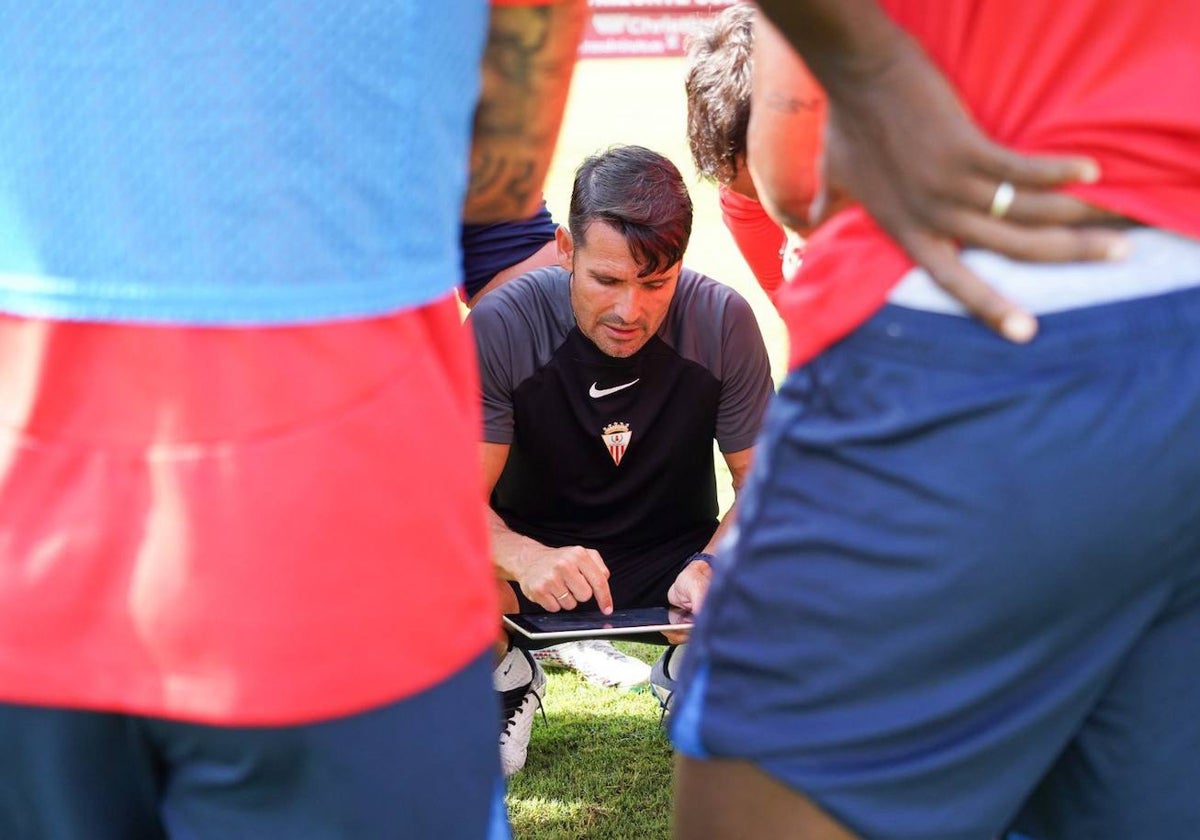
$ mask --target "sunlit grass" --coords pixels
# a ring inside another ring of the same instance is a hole
[[[660,706],[646,688],[627,690],[593,687],[572,671],[549,669],[545,702],[546,720],[539,718],[533,730],[526,768],[510,780],[508,803],[515,840],[547,840],[621,838],[656,840],[669,837],[671,799],[670,795],[671,747],[660,722]],[[617,643],[624,650],[652,662],[664,648]]]

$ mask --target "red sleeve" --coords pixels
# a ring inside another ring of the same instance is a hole
[[[718,190],[722,219],[759,284],[771,296],[783,283],[781,256],[786,239],[783,229],[771,219],[758,201],[735,192],[723,184]]]

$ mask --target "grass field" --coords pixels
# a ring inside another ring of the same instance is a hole
[[[527,768],[510,781],[508,802],[515,840],[660,840],[669,837],[672,750],[659,721],[659,703],[645,690],[633,692],[593,688],[572,672],[550,671],[545,703],[547,718],[534,726]],[[588,59],[578,64],[563,130],[545,193],[556,220],[565,222],[574,170],[585,156],[616,143],[637,143],[663,153],[677,164],[690,187],[695,208],[694,228],[685,264],[736,288],[749,300],[757,316],[771,357],[776,381],[783,375],[787,344],[782,323],[754,280],[721,221],[714,187],[699,180],[692,165],[685,135],[684,59]],[[619,645],[650,663],[663,649],[644,645]],[[717,458],[723,510],[732,500],[723,463]]]
[[[548,669],[548,685],[544,705],[547,717],[534,725],[526,768],[509,780],[508,806],[515,840],[666,840],[670,831],[672,749],[660,721],[660,705],[644,686],[632,691],[592,687],[572,671]],[[620,648],[651,663],[664,648],[646,645],[617,643]]]

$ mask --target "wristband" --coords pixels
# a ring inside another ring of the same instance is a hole
[[[687,558],[684,565],[685,568],[693,563],[697,561],[704,561],[712,565],[716,558],[711,553],[701,552],[694,553]]]

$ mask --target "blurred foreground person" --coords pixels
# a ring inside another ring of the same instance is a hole
[[[584,4],[497,5],[483,63],[489,11],[485,1],[161,3],[131,0],[100,4],[70,1],[51,4],[6,3],[0,37],[0,524],[0,838],[26,839],[493,837],[506,835],[490,682],[496,603],[479,487],[475,364],[455,306],[461,224],[524,216],[534,211],[569,81]],[[527,137],[504,130],[487,107],[524,107]]]
[[[862,203],[829,218],[811,237],[800,275],[776,300],[790,326],[792,371],[771,410],[742,502],[737,539],[718,551],[712,587],[691,647],[673,733],[680,752],[676,831],[680,838],[741,837],[749,823],[764,837],[986,840],[1013,828],[1034,838],[1189,838],[1200,824],[1200,684],[1193,663],[1200,635],[1200,225],[1200,6],[1184,0],[1136,5],[1087,0],[1052,5],[994,0],[814,0],[762,3],[820,81],[830,100],[824,178]],[[756,86],[748,154],[764,204],[785,224],[803,214],[777,185],[793,164],[755,123],[772,115]]]

